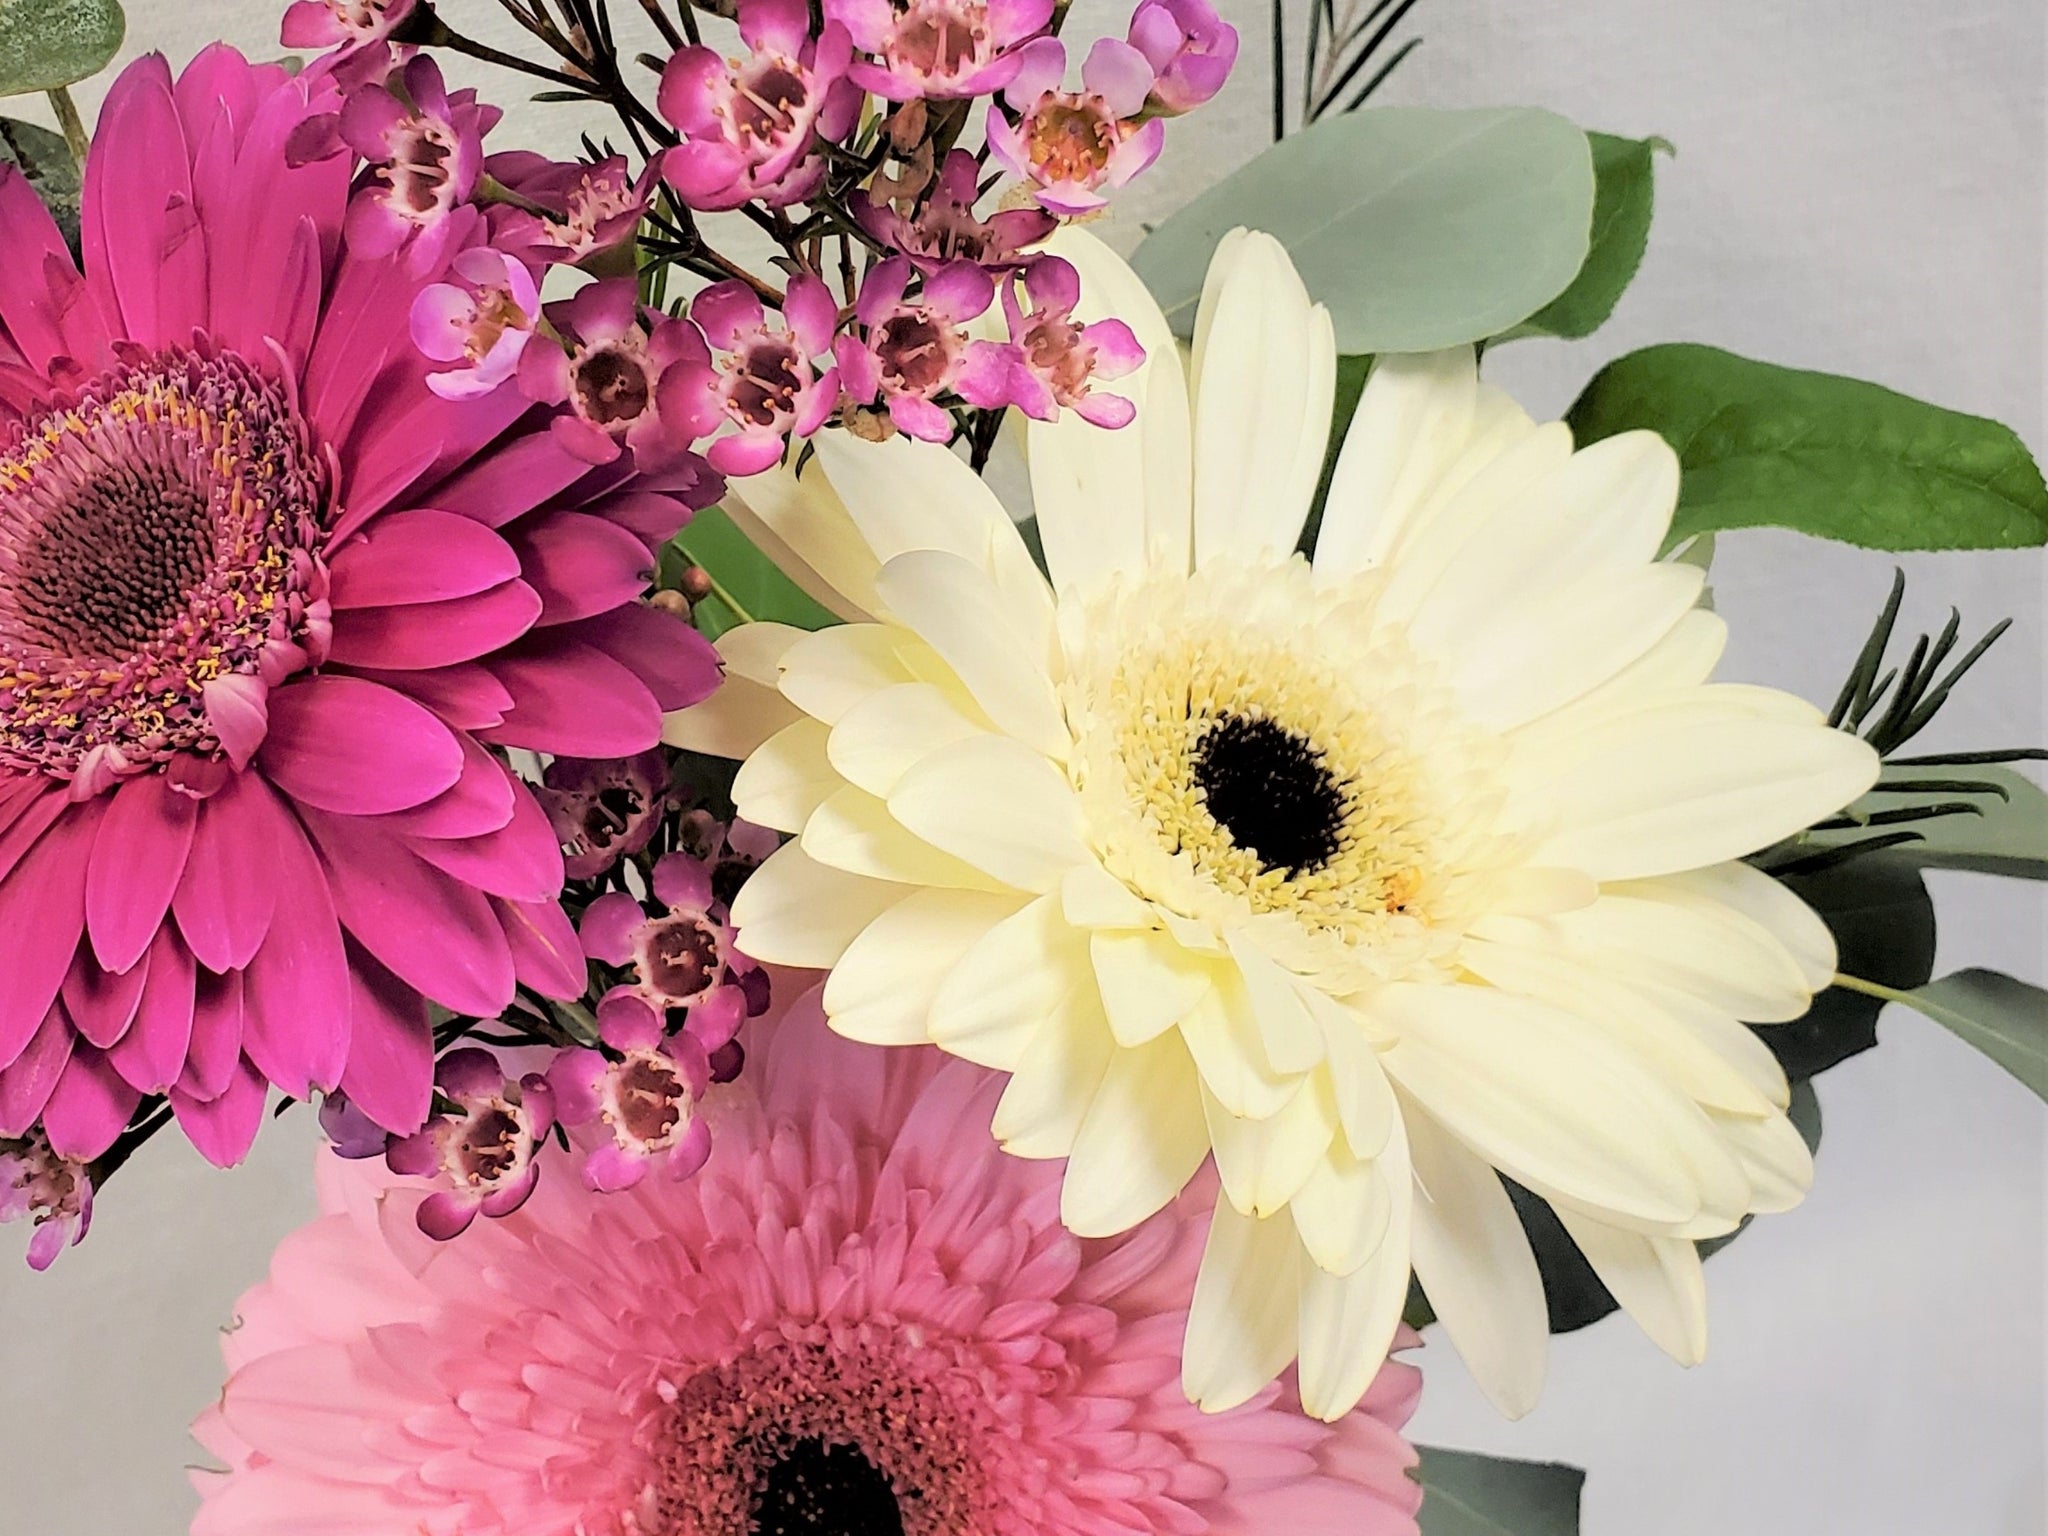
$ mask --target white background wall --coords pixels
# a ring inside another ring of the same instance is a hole
[[[1671,137],[1680,157],[1660,166],[1659,212],[1647,265],[1610,328],[1585,344],[1525,343],[1499,353],[1495,374],[1538,410],[1558,411],[1605,358],[1654,340],[1701,339],[1792,364],[1849,372],[2015,424],[2037,452],[2048,446],[2044,420],[2044,7],[2029,0],[1432,0],[1410,21],[1428,40],[1383,98],[1449,105],[1541,103],[1601,129]],[[1714,1340],[1708,1364],[1684,1374],[1617,1318],[1557,1344],[1550,1393],[1530,1420],[1508,1426],[1483,1405],[1447,1346],[1431,1348],[1418,1438],[1587,1466],[1586,1536],[2040,1536],[2044,1516],[2044,1111],[2022,1088],[1932,1025],[1895,1010],[1882,1046],[1823,1080],[1826,1131],[1817,1190],[1799,1213],[1766,1221],[1710,1266]],[[218,1174],[167,1137],[114,1182],[93,1239],[40,1280],[0,1254],[0,1536],[173,1536],[186,1522],[184,1423],[218,1385],[213,1333],[280,1235],[305,1216],[311,1128],[303,1114],[271,1128],[247,1168]],[[1828,699],[1888,584],[1892,560],[1760,532],[1724,540],[1714,585],[1734,629],[1732,672]],[[1908,557],[1910,622],[1932,626],[1954,602],[1973,628],[2014,613],[2020,623],[1940,723],[1941,746],[2043,741],[2043,558],[2031,555]],[[1239,77],[1223,100],[1175,132],[1166,158],[1122,205],[1124,243],[1266,141],[1267,12],[1260,0],[1228,0],[1247,42]],[[2042,977],[2044,907],[2035,889],[1953,875],[1939,880],[1943,969],[1982,963]],[[277,4],[133,5],[129,54],[160,47],[178,63],[215,35],[270,56]],[[497,140],[568,149],[577,108],[516,109]],[[1121,31],[1130,0],[1079,0],[1069,36]],[[489,0],[445,0],[457,26],[512,44]]]

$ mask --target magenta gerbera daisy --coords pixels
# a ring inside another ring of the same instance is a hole
[[[444,258],[425,273],[351,247],[344,230],[356,163],[347,155],[293,165],[286,141],[339,97],[317,68],[298,78],[215,47],[176,80],[160,56],[128,68],[107,98],[84,183],[81,272],[24,179],[0,165],[0,933],[0,1137],[41,1125],[56,1156],[90,1160],[110,1146],[144,1095],[164,1094],[198,1148],[223,1164],[247,1150],[269,1083],[295,1096],[335,1086],[387,1130],[417,1131],[430,1107],[431,1047],[425,1001],[488,1018],[525,986],[575,996],[585,981],[576,936],[557,905],[563,855],[546,816],[494,748],[624,757],[656,743],[662,712],[708,692],[716,661],[688,627],[640,602],[656,550],[717,487],[699,460],[650,481],[627,459],[598,468],[559,447],[549,417],[511,387],[444,399],[408,333],[415,296],[487,239],[481,215],[456,207]]]
[[[985,1134],[1002,1079],[928,1050],[872,1051],[831,1036],[812,995],[774,1026],[738,1084],[711,1089],[702,1111],[714,1120],[709,1161],[690,1178],[644,1178],[622,1193],[594,1194],[573,1179],[544,1179],[524,1208],[441,1246],[419,1235],[412,1214],[428,1192],[395,1182],[376,1163],[321,1162],[323,1217],[286,1240],[267,1283],[248,1293],[223,1344],[231,1379],[197,1432],[229,1470],[195,1475],[204,1499],[194,1536],[254,1536],[283,1528],[505,1536],[771,1536],[799,1532],[902,1536],[1195,1536],[1258,1531],[1300,1536],[1413,1536],[1421,1493],[1401,1431],[1419,1392],[1413,1366],[1387,1364],[1358,1409],[1328,1425],[1302,1416],[1277,1384],[1227,1414],[1203,1415],[1180,1392],[1178,1358],[1210,1197],[1199,1190],[1120,1238],[1084,1242],[1060,1225],[1058,1166],[1005,1157]]]

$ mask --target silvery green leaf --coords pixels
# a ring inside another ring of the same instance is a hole
[[[1418,1447],[1421,1459],[1413,1474],[1426,1490],[1419,1519],[1423,1536],[1575,1536],[1579,1529],[1580,1497],[1585,1475],[1581,1470],[1560,1464],[1519,1461],[1433,1447]]]
[[[0,97],[51,91],[90,78],[111,62],[125,35],[125,17],[118,0],[0,0]]]

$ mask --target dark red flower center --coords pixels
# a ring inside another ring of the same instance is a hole
[[[703,915],[680,911],[649,921],[644,930],[638,959],[642,981],[671,1005],[686,1002],[704,993],[716,982],[724,965],[719,932]]]
[[[584,355],[577,363],[573,388],[576,407],[584,417],[605,430],[623,430],[641,417],[652,403],[652,385],[643,360],[621,345],[608,345]]]

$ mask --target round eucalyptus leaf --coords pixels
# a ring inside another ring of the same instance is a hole
[[[0,0],[0,97],[31,94],[59,89],[94,76],[112,60],[125,36],[125,16],[117,0]]]

